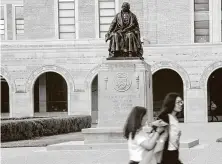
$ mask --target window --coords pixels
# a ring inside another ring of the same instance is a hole
[[[15,23],[16,39],[18,40],[23,38],[24,36],[24,10],[23,6],[15,6]]]
[[[59,38],[62,39],[71,39],[76,38],[75,29],[75,0],[59,0],[58,7],[59,22],[58,20],[59,28]]]
[[[194,39],[195,43],[200,43],[209,42],[209,0],[194,0],[194,34]]]
[[[1,40],[5,40],[5,26],[4,13],[4,6],[0,6],[1,11],[0,12],[1,12],[1,16],[0,17],[1,17],[0,22],[0,28]]]
[[[99,37],[104,39],[105,35],[109,29],[110,24],[112,21],[116,13],[115,10],[115,0],[99,0]]]

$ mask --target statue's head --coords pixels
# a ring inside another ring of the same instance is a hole
[[[130,9],[130,4],[127,2],[123,2],[122,6],[122,10],[125,11],[129,11]]]

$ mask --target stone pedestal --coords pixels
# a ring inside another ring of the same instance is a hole
[[[122,142],[123,138],[122,131],[128,115],[134,106],[142,106],[148,108],[148,117],[149,121],[153,121],[152,88],[152,76],[150,67],[147,63],[142,60],[106,60],[101,66],[98,75],[98,124],[97,128],[85,129],[82,131],[85,137],[85,143],[118,142]]]
[[[142,106],[147,108],[148,112],[149,120],[151,121],[153,117],[152,100],[152,76],[151,72],[150,67],[147,63],[141,60],[107,60],[102,64],[98,74],[98,127],[123,127],[127,117],[131,110],[135,106]]]

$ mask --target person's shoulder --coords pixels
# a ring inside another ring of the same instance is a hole
[[[144,131],[142,130],[137,131],[137,133],[135,135],[134,140],[140,142],[140,143],[148,138],[149,138],[148,134]],[[141,141],[141,142],[140,141]]]

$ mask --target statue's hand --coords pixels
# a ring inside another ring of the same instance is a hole
[[[115,33],[118,33],[122,38],[123,34],[123,31],[121,30],[119,30]]]
[[[107,42],[110,38],[110,34],[108,32],[105,36],[105,42]]]
[[[122,30],[122,33],[126,33],[127,31],[126,30]]]

